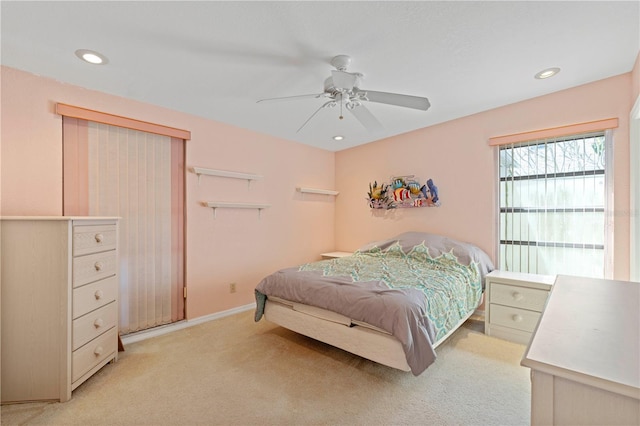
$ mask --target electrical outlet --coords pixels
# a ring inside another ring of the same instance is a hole
[[[236,291],[236,283],[234,282],[235,283],[230,283],[230,293],[235,293]]]

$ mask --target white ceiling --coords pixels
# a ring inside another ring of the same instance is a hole
[[[327,2],[163,1],[117,2],[77,1],[1,2],[1,64],[80,86],[138,100],[287,139],[335,151],[631,71],[640,47],[640,2],[524,1]],[[432,106],[427,112],[369,102],[367,106],[385,128],[379,133],[369,133],[349,113],[340,121],[336,110],[323,109],[300,133],[295,132],[326,100],[313,98],[280,103],[256,104],[259,99],[323,92],[323,83],[333,69],[329,62],[338,53],[353,57],[348,71],[365,74],[360,88],[428,97]],[[76,49],[97,50],[109,58],[106,66],[88,65],[73,55]],[[560,67],[563,71],[549,80],[534,80],[534,73],[549,67]],[[339,133],[346,139],[338,143],[330,138]]]

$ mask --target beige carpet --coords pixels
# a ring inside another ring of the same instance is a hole
[[[529,370],[519,365],[525,346],[482,335],[482,323],[470,320],[439,348],[437,361],[418,377],[374,363],[266,322],[253,323],[253,311],[239,314],[128,345],[117,363],[108,365],[73,392],[73,399],[66,403],[33,403],[2,406],[1,424],[98,425],[325,425],[523,425],[529,423],[530,397]]]

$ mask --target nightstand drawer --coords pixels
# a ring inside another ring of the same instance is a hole
[[[498,325],[524,331],[529,332],[533,332],[541,314],[542,313],[499,305],[490,304],[489,308],[490,312],[489,313],[492,325]]]
[[[510,285],[506,285],[492,282],[490,289],[490,303],[520,308],[541,312],[543,309],[549,293],[548,291]]]

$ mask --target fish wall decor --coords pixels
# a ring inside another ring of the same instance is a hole
[[[372,209],[387,209],[417,207],[436,207],[440,206],[440,200],[437,187],[434,183],[432,179],[428,179],[425,184],[420,184],[418,179],[413,175],[405,176],[392,176],[388,184],[383,183],[379,184],[375,180],[373,184],[369,183],[369,189],[367,201]]]

